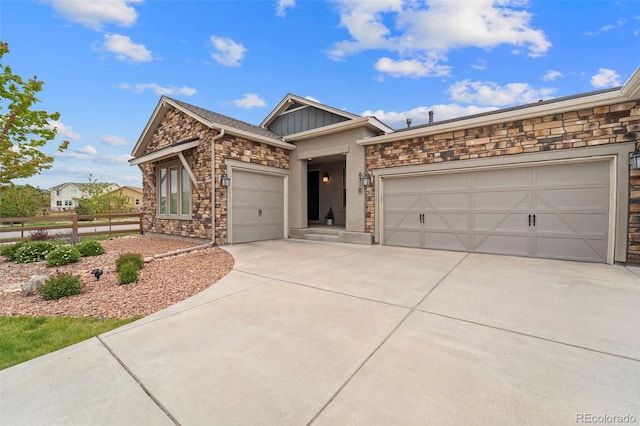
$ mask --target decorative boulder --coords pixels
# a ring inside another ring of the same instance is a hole
[[[22,284],[21,288],[23,296],[29,296],[34,295],[38,293],[39,289],[43,287],[47,279],[50,277],[46,275],[33,275],[26,283]]]

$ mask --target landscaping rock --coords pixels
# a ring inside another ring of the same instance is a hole
[[[22,294],[25,296],[29,296],[34,295],[38,293],[39,289],[43,287],[47,279],[50,277],[46,275],[34,275],[25,283],[21,287]]]

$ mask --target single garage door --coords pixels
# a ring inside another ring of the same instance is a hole
[[[231,243],[237,243],[284,238],[284,178],[281,176],[233,170],[232,181]]]
[[[604,160],[484,170],[480,171],[383,178],[383,244],[425,248],[603,262],[607,262],[610,194],[610,160]]]

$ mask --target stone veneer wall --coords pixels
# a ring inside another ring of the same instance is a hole
[[[367,169],[371,171],[384,168],[462,160],[487,157],[556,150],[637,141],[640,135],[640,100],[527,119],[408,139],[402,139],[402,133],[398,133],[398,141],[366,146]],[[631,263],[640,263],[640,171],[630,171],[629,230],[627,261]],[[367,186],[366,213],[366,232],[374,233],[375,221],[374,213],[375,186]]]
[[[201,142],[197,147],[183,152],[198,184],[197,189],[192,185],[192,220],[162,219],[157,217],[156,167],[159,163],[146,163],[142,165],[144,175],[143,184],[143,228],[145,232],[210,240],[212,235],[212,196],[212,175],[211,141],[215,140],[215,180],[216,184],[215,195],[215,234],[216,244],[227,244],[227,189],[219,185],[220,177],[226,170],[225,159],[229,159],[256,164],[288,169],[289,165],[289,151],[231,135],[226,135],[219,139],[214,139],[219,134],[218,130],[212,129],[178,110],[171,109],[165,116],[162,122],[155,131],[144,154],[148,154],[181,141],[199,137]],[[155,183],[153,188],[148,181]]]
[[[211,173],[211,139],[218,133],[200,122],[177,110],[172,109],[166,114],[164,119],[155,131],[144,155],[183,141],[198,137],[201,143],[195,148],[182,151],[197,181],[197,188],[192,184],[192,220],[163,219],[157,218],[157,182],[156,165],[165,161],[144,164],[143,194],[144,202],[143,228],[145,232],[204,239],[211,239],[211,194],[212,190]],[[153,182],[155,187],[150,186],[148,181]]]
[[[215,176],[216,182],[220,182],[220,176],[227,172],[226,159],[230,159],[248,163],[274,167],[284,169],[289,169],[289,151],[282,148],[275,147],[259,142],[252,141],[231,135],[226,135],[215,141]],[[215,197],[216,219],[216,225],[215,234],[217,243],[222,244],[228,243],[227,199],[228,189],[217,184]]]

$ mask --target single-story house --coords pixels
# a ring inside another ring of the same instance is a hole
[[[130,164],[139,166],[143,174],[144,232],[203,239],[220,245],[281,238],[302,238],[310,225],[322,223],[330,207],[334,213],[340,241],[600,262],[640,262],[640,171],[632,169],[629,162],[640,136],[640,68],[623,86],[464,117],[395,130],[373,117],[362,117],[289,93],[259,125],[252,125],[163,95],[133,150]]]

